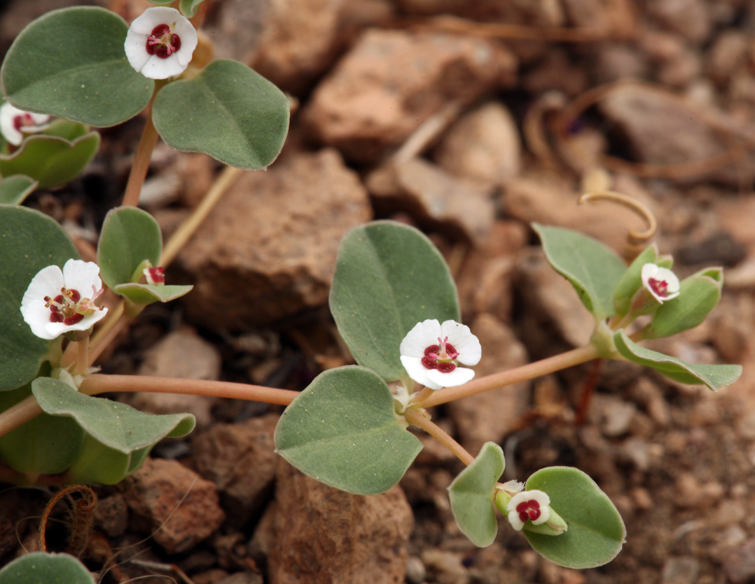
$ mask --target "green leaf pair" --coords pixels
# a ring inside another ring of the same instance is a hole
[[[66,120],[56,120],[44,132],[26,137],[18,149],[11,154],[0,155],[0,176],[6,177],[4,182],[18,175],[37,183],[34,188],[48,188],[64,184],[76,178],[92,160],[99,148],[100,138],[98,133],[87,129],[84,125]],[[19,204],[31,189],[18,200],[5,200],[0,191],[0,201],[15,204]]]
[[[133,207],[121,207],[111,210],[105,218],[98,246],[98,262],[103,282],[114,291],[136,305],[147,305],[157,301],[168,302],[187,294],[194,286],[156,285],[140,283],[141,269],[147,261],[152,266],[159,265],[162,248],[162,237],[158,223],[150,214]]]
[[[535,551],[558,565],[575,569],[584,569],[602,565],[612,560],[622,548],[626,533],[624,523],[614,505],[589,476],[575,468],[565,467],[549,467],[536,472],[530,477],[525,486],[526,490],[541,490],[549,496],[552,508],[567,522],[567,531],[558,535],[544,535],[524,528],[523,533]],[[503,473],[505,462],[501,447],[488,441],[477,457],[449,486],[449,496],[454,516],[462,532],[481,548],[493,544],[498,528],[493,502],[497,483]]]
[[[26,27],[16,39],[7,54],[0,73],[4,92],[11,103],[22,110],[44,113],[98,127],[109,127],[123,122],[135,116],[146,107],[156,87],[155,82],[134,70],[127,60],[124,47],[128,26],[120,16],[98,7],[74,7],[49,12]],[[205,153],[224,163],[248,170],[263,169],[273,162],[280,152],[288,129],[290,103],[283,93],[263,77],[237,61],[219,59],[191,78],[169,83],[159,91],[154,101],[152,113],[155,128],[168,145],[179,150]],[[194,14],[202,0],[181,0],[181,11]],[[53,149],[52,143],[45,142],[47,150]]]

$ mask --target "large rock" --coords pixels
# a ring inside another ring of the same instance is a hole
[[[147,459],[140,469],[121,483],[121,489],[134,518],[134,524],[144,531],[149,532],[157,543],[169,554],[180,553],[188,550],[218,529],[226,516],[219,505],[216,487],[176,461],[157,459]]]
[[[403,162],[389,163],[372,172],[367,179],[367,187],[375,202],[376,209],[379,214],[387,214],[402,211],[408,212],[422,225],[443,231],[454,238],[478,244],[487,236],[494,223],[495,211],[493,202],[487,191],[474,182],[455,177],[421,158],[414,158]]]
[[[501,186],[519,174],[521,163],[521,141],[515,121],[505,106],[497,102],[490,102],[464,115],[453,125],[435,150],[435,160],[441,167],[457,176],[477,181],[484,186]]]
[[[485,442],[490,441],[500,443],[506,435],[515,430],[529,407],[529,382],[524,382],[464,398],[448,404],[449,412],[455,423],[462,445],[475,457]],[[491,315],[483,314],[475,319],[471,326],[471,330],[479,339],[483,350],[481,362],[475,369],[476,376],[480,377],[527,364],[528,358],[526,349],[509,328]]]
[[[471,101],[487,91],[513,84],[516,65],[514,56],[500,45],[481,39],[436,33],[370,29],[362,34],[354,47],[338,64],[330,75],[317,87],[304,113],[305,120],[313,131],[324,143],[338,147],[349,158],[360,161],[372,161],[388,149],[399,146],[423,122],[453,100]]]
[[[193,321],[214,329],[240,330],[248,326],[265,324],[325,302],[334,269],[337,248],[342,237],[350,228],[370,220],[371,212],[367,195],[355,173],[346,168],[335,150],[324,150],[315,154],[296,154],[278,163],[267,172],[244,174],[210,215],[179,257],[180,265],[196,288],[184,300],[188,316]]]
[[[224,507],[230,514],[229,520],[233,525],[240,527],[255,513],[259,511],[268,498],[272,497],[272,486],[275,476],[278,459],[273,439],[274,430],[279,416],[271,414],[261,417],[253,418],[241,424],[219,424],[192,439],[192,450],[195,468],[203,478],[213,481],[219,489]]]
[[[404,581],[408,554],[406,546],[413,527],[413,515],[404,494],[398,486],[381,495],[365,496],[352,495],[324,485],[304,475],[281,460],[277,476],[275,504],[270,513],[266,515],[257,531],[265,529],[266,533],[255,533],[255,538],[267,550],[270,584],[398,584]]]

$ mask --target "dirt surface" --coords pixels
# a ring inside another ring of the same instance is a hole
[[[653,347],[693,363],[742,363],[743,379],[718,393],[675,383],[631,363],[595,362],[435,410],[432,418],[475,454],[485,439],[499,442],[507,455],[506,479],[524,479],[545,465],[571,465],[588,472],[613,500],[627,524],[627,544],[612,564],[584,572],[558,568],[539,557],[503,519],[494,545],[478,550],[461,534],[452,519],[446,489],[463,465],[431,439],[397,488],[377,497],[354,497],[317,484],[290,468],[273,451],[272,433],[281,408],[237,401],[169,396],[113,396],[155,413],[190,411],[200,422],[193,436],[159,443],[146,466],[117,487],[99,487],[92,543],[81,555],[102,582],[192,582],[196,584],[400,582],[438,584],[742,584],[755,581],[755,198],[755,4],[746,0],[479,0],[213,0],[205,28],[219,56],[244,60],[289,92],[296,106],[285,151],[268,172],[244,176],[232,188],[167,274],[171,283],[194,283],[198,289],[182,303],[149,307],[99,360],[105,372],[237,381],[301,390],[322,370],[353,362],[339,341],[325,302],[339,240],[351,226],[373,218],[394,218],[420,227],[437,243],[457,278],[464,320],[483,343],[482,375],[571,349],[590,338],[590,318],[568,285],[547,267],[529,221],[580,229],[624,253],[627,233],[643,224],[628,211],[607,204],[576,206],[578,194],[596,184],[633,196],[648,206],[658,219],[660,252],[674,254],[680,277],[712,264],[727,267],[724,298],[705,324]],[[104,215],[121,197],[143,121],[140,117],[104,131],[101,151],[83,176],[61,190],[37,192],[26,203],[60,220],[85,254],[92,251]],[[177,153],[158,143],[141,200],[169,236],[210,186],[220,166],[204,156]],[[40,514],[52,492],[11,488],[0,492],[0,566],[36,544]],[[45,10],[72,4],[64,0],[14,0],[1,9],[0,46],[4,51],[24,24]],[[66,512],[62,504],[48,538],[55,550],[66,550]],[[114,0],[112,7],[130,19],[149,4],[141,0]],[[416,131],[428,120],[438,126],[434,136],[417,141]],[[595,389],[582,424],[577,423],[587,387]]]

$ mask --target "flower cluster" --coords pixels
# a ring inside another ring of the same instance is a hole
[[[40,132],[48,127],[51,116],[44,114],[26,112],[15,107],[9,103],[4,103],[0,109],[0,131],[7,142],[15,146],[19,146],[24,138],[24,134],[31,134]]]
[[[437,320],[429,319],[419,323],[405,336],[400,345],[400,359],[409,376],[415,381],[435,390],[464,384],[474,378],[474,370],[458,366],[459,363],[471,366],[476,365],[481,357],[481,346],[476,336],[471,333],[469,327],[451,320],[441,323]]]
[[[52,340],[67,332],[78,331],[86,331],[105,316],[107,309],[96,306],[95,301],[103,292],[102,282],[99,276],[99,267],[91,262],[69,259],[62,269],[55,265],[45,267],[33,278],[22,300],[21,313],[35,335],[46,340]],[[90,291],[91,295],[84,297]]]
[[[197,33],[190,21],[180,14],[178,10],[168,7],[154,7],[148,9],[131,23],[125,42],[125,52],[130,64],[135,70],[152,79],[164,79],[181,74],[187,67],[191,60],[198,41]]]

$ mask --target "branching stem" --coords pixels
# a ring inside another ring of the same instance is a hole
[[[404,416],[409,423],[419,427],[429,434],[449,450],[463,462],[467,466],[474,461],[474,457],[469,453],[457,442],[441,428],[434,423],[421,412],[412,408],[405,410]]]

